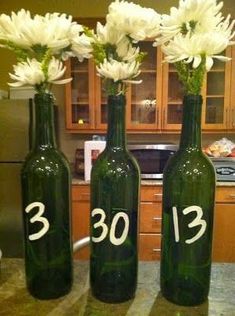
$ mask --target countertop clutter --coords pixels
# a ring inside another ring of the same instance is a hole
[[[30,316],[34,315],[41,316],[60,316],[64,315],[71,316],[131,316],[174,316],[178,315],[183,316],[235,316],[235,264],[212,264],[211,288],[208,301],[199,306],[193,307],[186,307],[174,305],[163,298],[160,292],[159,285],[159,263],[155,262],[140,262],[139,267],[138,286],[135,299],[121,304],[106,304],[96,300],[92,296],[89,289],[89,267],[88,262],[75,261],[74,268],[74,285],[72,291],[66,296],[59,299],[43,301],[37,300],[30,296],[25,288],[24,267],[24,261],[21,259],[7,259],[3,258],[1,265],[0,290],[0,300],[1,304],[0,311],[0,316]]]

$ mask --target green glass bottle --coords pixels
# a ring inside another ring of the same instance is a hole
[[[33,148],[26,158],[21,171],[23,215],[25,247],[25,263],[26,281],[29,292],[35,297],[41,299],[51,299],[59,297],[68,293],[71,289],[73,277],[72,266],[71,213],[70,215],[71,187],[71,179],[69,165],[65,157],[59,150],[56,145],[54,123],[54,103],[53,96],[47,92],[40,94],[36,94],[34,99],[35,119],[34,141]]]
[[[161,273],[161,290],[163,295],[169,300],[177,304],[191,306],[199,304],[206,300],[208,295],[210,279],[214,202],[215,188],[215,174],[213,166],[209,160],[203,153],[201,147],[201,119],[202,97],[198,95],[189,95],[184,97],[183,108],[183,120],[179,151],[168,161],[164,171],[163,182],[163,209],[162,232]]]
[[[138,215],[139,197],[140,175],[139,168],[136,161],[126,148],[125,121],[125,106],[126,100],[124,95],[112,96],[108,96],[108,127],[106,148],[100,155],[93,166],[91,176],[91,215],[90,224],[91,246],[90,269],[90,283],[92,292],[95,297],[103,301],[113,303],[122,302],[133,298],[135,294],[137,283],[138,256],[137,251]]]

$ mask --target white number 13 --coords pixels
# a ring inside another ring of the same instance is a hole
[[[188,227],[191,228],[198,226],[202,226],[201,227],[197,234],[193,237],[189,239],[185,240],[185,243],[190,244],[194,242],[200,238],[205,232],[207,225],[206,221],[203,218],[202,220],[203,212],[200,206],[189,206],[182,211],[184,216],[192,212],[196,212],[196,216],[193,220],[193,221],[188,224]],[[180,237],[179,234],[178,215],[177,209],[174,205],[173,210],[173,218],[175,237],[175,241],[178,242],[179,242]]]
[[[45,210],[45,206],[43,203],[39,202],[34,202],[30,204],[25,208],[25,212],[28,213],[33,209],[38,207],[38,211],[30,220],[31,223],[40,222],[44,225],[43,226],[42,228],[39,232],[29,235],[28,237],[30,241],[39,239],[44,235],[46,234],[49,229],[49,225],[50,227],[48,220],[44,217],[42,216]]]

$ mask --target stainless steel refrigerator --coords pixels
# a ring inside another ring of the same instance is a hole
[[[19,257],[23,256],[23,236],[22,219],[20,174],[22,164],[29,150],[29,125],[32,120],[29,119],[31,111],[31,108],[29,100],[0,100],[0,248],[2,251],[4,257]]]

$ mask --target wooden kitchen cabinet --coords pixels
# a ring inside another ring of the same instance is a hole
[[[140,75],[137,79],[143,80],[141,84],[137,85],[132,84],[128,89],[126,96],[127,101],[126,114],[126,120],[127,132],[132,133],[169,132],[179,132],[181,128],[182,114],[182,107],[183,89],[173,64],[163,63],[163,55],[160,49],[153,47],[151,41],[140,42],[141,50],[147,52],[148,54],[141,67],[142,71]],[[105,133],[107,126],[107,98],[101,85],[101,79],[97,76],[95,66],[92,60],[85,60],[80,64],[75,57],[67,62],[67,77],[72,77],[74,80],[66,85],[66,129],[71,132],[92,133]],[[235,48],[229,47],[224,54],[229,57],[233,57],[232,61],[226,63],[215,60],[213,67],[206,75],[202,92],[203,99],[202,116],[202,130],[210,132],[227,131],[235,131],[235,93],[233,88],[235,84]]]
[[[161,225],[161,210],[162,190],[161,186],[142,186],[141,191],[140,216],[139,221],[140,219],[139,250],[139,256],[140,260],[158,260],[160,257]],[[73,241],[89,236],[89,224],[90,202],[90,189],[88,185],[72,185],[72,215]],[[76,253],[74,258],[81,259],[89,259],[89,247],[86,247]]]
[[[95,133],[101,133],[106,131],[107,125],[107,97],[102,86],[100,77],[96,75],[95,63],[91,60],[85,60],[80,64],[76,58],[71,58],[66,64],[67,70],[66,77],[72,77],[73,81],[66,85],[66,129],[71,132]],[[127,131],[131,132],[160,130],[161,126],[162,83],[162,54],[160,50],[152,47],[152,41],[145,41],[140,44],[142,51],[147,52],[148,55],[143,62],[141,67],[142,71],[137,80],[143,80],[141,84],[133,85],[129,86],[126,95],[126,123]]]
[[[90,203],[90,187],[87,185],[73,185],[72,188],[72,228],[73,242],[83,238],[89,236],[89,225]],[[87,247],[83,248],[75,253],[74,258],[84,260],[89,258],[89,246],[85,246]]]
[[[162,210],[162,186],[157,186],[142,186],[141,189],[140,215],[139,230],[139,259],[144,261],[155,260],[159,260],[161,251],[161,232]]]
[[[162,208],[162,185],[141,185],[141,196],[139,220],[139,259],[148,261],[160,259],[161,250],[161,230]],[[220,262],[235,262],[235,236],[234,232],[235,226],[235,186],[217,186],[216,193],[216,202],[214,222],[213,253],[213,261]],[[73,240],[75,241],[84,237],[89,236],[89,223],[90,201],[90,189],[88,185],[72,185],[72,211],[73,233]],[[89,259],[89,246],[75,253],[75,258],[82,259]]]
[[[232,128],[231,117],[233,113],[230,96],[231,88],[232,62],[225,62],[214,60],[214,64],[211,70],[206,74],[202,91],[203,102],[202,109],[202,130],[206,131],[231,130]],[[162,131],[176,131],[181,129],[182,116],[183,110],[182,104],[183,94],[183,88],[181,83],[179,82],[177,73],[174,65],[165,63],[163,69],[163,106],[162,104],[163,112],[163,118]],[[230,46],[223,54],[230,58],[232,54],[232,49]]]
[[[213,250],[213,261],[224,262],[235,262],[235,232],[234,234],[235,226],[235,186],[233,187],[217,187],[216,198],[216,202],[214,222],[214,227]]]

